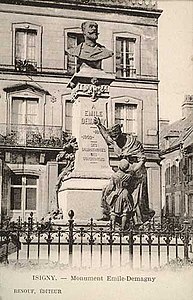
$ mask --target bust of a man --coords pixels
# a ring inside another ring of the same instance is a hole
[[[98,32],[98,24],[95,22],[88,21],[83,23],[82,24],[81,26],[84,37],[84,42],[80,44],[76,47],[72,48],[67,51],[68,54],[79,58],[81,64],[84,63],[89,66],[93,68],[100,69],[102,60],[111,57],[113,54],[113,52],[107,49],[106,48],[106,47],[101,45],[96,42],[98,38],[99,33]]]

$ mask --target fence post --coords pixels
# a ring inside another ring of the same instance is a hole
[[[133,269],[133,246],[134,242],[133,235],[133,227],[131,227],[129,233],[129,251],[130,265],[131,269]]]
[[[94,242],[93,235],[93,218],[91,218],[90,229],[90,241],[89,239],[90,247],[91,261],[91,266],[92,268],[92,264],[93,252],[93,246]]]
[[[114,225],[111,219],[110,224],[109,238],[110,248],[110,267],[112,267],[113,263],[113,251],[112,253],[113,249],[113,239]]]
[[[8,264],[9,264],[9,258],[8,260],[9,253],[9,249],[10,237],[10,233],[7,228],[6,232],[6,236],[5,245],[6,245],[5,252],[5,263]]]
[[[185,219],[184,222],[184,235],[183,239],[184,247],[184,258],[185,262],[187,262],[189,258],[189,250],[188,250],[190,238],[190,233],[189,229],[190,223],[188,219]]]
[[[74,221],[73,219],[74,215],[74,211],[72,210],[70,210],[68,214],[69,218],[70,218],[68,222],[69,222],[69,262],[70,266],[72,265],[72,261],[73,249],[73,241],[74,243],[73,235]]]

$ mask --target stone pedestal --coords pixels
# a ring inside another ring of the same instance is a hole
[[[72,89],[71,98],[73,102],[72,134],[76,139],[78,143],[78,151],[76,152],[74,169],[64,181],[59,191],[58,198],[60,208],[62,208],[65,220],[68,216],[68,211],[72,209],[75,213],[76,219],[101,218],[101,202],[102,188],[107,184],[112,172],[112,171],[109,165],[108,147],[105,141],[101,135],[96,125],[94,125],[94,117],[99,117],[102,123],[106,126],[107,118],[107,106],[109,95],[109,91],[110,83],[113,81],[114,77],[101,70],[98,70],[87,67],[82,67],[81,71],[73,76],[69,84]]]

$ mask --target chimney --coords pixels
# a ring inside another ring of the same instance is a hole
[[[160,131],[161,132],[166,128],[169,126],[170,120],[166,119],[162,119],[162,117],[159,121],[159,125]]]
[[[186,95],[185,98],[184,102],[182,104],[182,117],[183,119],[187,118],[190,114],[193,114],[193,95]]]

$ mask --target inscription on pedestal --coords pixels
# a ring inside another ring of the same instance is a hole
[[[94,123],[94,117],[99,117],[102,121],[104,123],[106,119],[105,110],[105,103],[104,99],[100,99],[94,103],[88,98],[84,98],[82,97],[81,101],[77,104],[77,109],[80,109],[80,122],[79,131],[77,137],[79,148],[76,157],[75,169],[82,170],[94,171],[92,172],[103,170],[109,168],[108,152],[108,148],[104,140],[101,136],[98,129]]]

